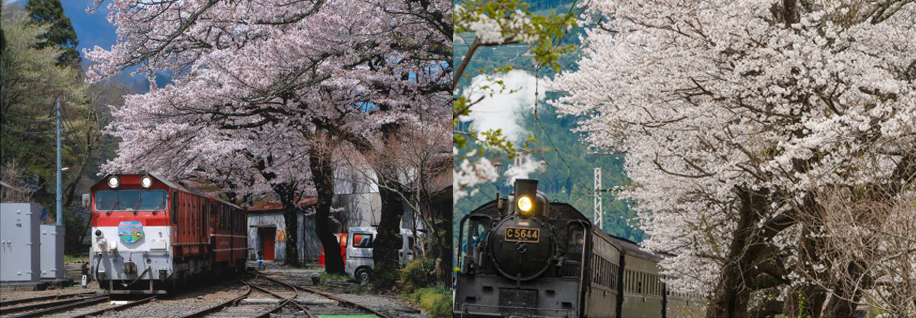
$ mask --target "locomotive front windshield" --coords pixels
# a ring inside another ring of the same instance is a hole
[[[95,209],[99,211],[143,211],[164,210],[167,205],[167,192],[164,190],[102,190],[96,192],[95,199]]]

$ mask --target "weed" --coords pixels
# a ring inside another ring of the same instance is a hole
[[[408,294],[402,294],[402,300],[412,303],[420,307],[424,313],[436,317],[452,317],[452,305],[451,292],[449,289],[439,286],[429,287],[419,289],[412,293]]]

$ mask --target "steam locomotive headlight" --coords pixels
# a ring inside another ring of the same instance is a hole
[[[112,177],[108,179],[108,186],[111,188],[116,188],[120,185],[120,181],[118,177],[116,176],[112,176]]]
[[[533,207],[533,203],[531,198],[527,196],[521,196],[517,201],[517,205],[519,209],[521,212],[526,214],[530,212],[532,212],[531,211]]]
[[[145,188],[149,188],[152,184],[152,180],[150,176],[144,176],[141,180],[141,185]]]

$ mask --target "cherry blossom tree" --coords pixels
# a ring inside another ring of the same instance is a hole
[[[620,192],[623,197],[633,199],[641,213],[641,226],[651,237],[644,243],[649,249],[674,255],[661,261],[669,288],[709,294],[707,317],[738,317],[772,308],[791,315],[846,317],[863,297],[863,289],[840,288],[841,279],[812,281],[820,265],[832,262],[833,254],[823,251],[824,217],[834,211],[826,209],[821,194],[837,187],[867,193],[883,193],[870,199],[889,201],[912,196],[916,177],[916,56],[916,6],[910,1],[667,1],[604,0],[589,3],[585,16],[595,25],[584,38],[585,53],[577,71],[565,72],[549,84],[551,89],[569,93],[555,103],[560,112],[581,117],[587,141],[597,148],[627,153],[627,172],[635,185]],[[864,274],[846,266],[845,276],[863,278]]]
[[[448,123],[448,117],[438,117],[419,124],[406,125],[401,133],[387,136],[372,153],[354,151],[351,147],[342,147],[337,153],[338,157],[364,180],[368,180],[377,187],[382,197],[382,210],[394,215],[410,211],[415,219],[407,221],[415,235],[421,223],[428,235],[415,237],[426,247],[426,253],[416,252],[417,258],[426,257],[432,261],[438,260],[438,264],[451,264],[452,248],[450,242],[452,225],[451,190],[452,145]],[[381,273],[395,273],[394,269],[398,266],[398,249],[387,255],[373,252],[376,266],[373,271],[381,274],[372,276],[374,286],[389,287],[398,279],[398,275],[382,275]],[[441,275],[437,281],[444,283],[449,281],[448,271],[441,267],[436,269]],[[399,229],[400,218],[382,218],[379,227],[385,222],[398,222],[387,226]],[[401,240],[393,236],[393,244],[400,246]],[[386,258],[396,262],[385,262]],[[380,267],[379,263],[390,268]]]
[[[814,265],[816,270],[805,273],[804,278],[823,288],[842,290],[838,295],[857,295],[856,290],[861,290],[860,298],[851,301],[862,301],[873,306],[873,312],[881,312],[890,317],[907,317],[916,315],[916,238],[912,234],[916,229],[916,198],[913,194],[886,199],[880,187],[872,192],[860,192],[841,187],[822,191],[818,199],[825,207],[820,213],[808,216],[805,222],[822,224],[821,231],[817,234],[820,239],[815,252],[829,256],[824,261]]]
[[[295,211],[298,198],[311,191],[318,192],[316,230],[328,257],[328,272],[342,272],[343,268],[335,238],[321,218],[330,215],[333,173],[328,142],[348,141],[361,151],[372,151],[377,135],[396,134],[401,125],[420,122],[428,116],[444,116],[448,111],[450,74],[451,4],[445,1],[255,1],[113,0],[109,5],[109,21],[117,27],[119,42],[110,49],[96,48],[85,52],[88,59],[97,62],[87,71],[91,81],[99,80],[135,66],[138,72],[151,78],[164,71],[173,75],[173,82],[162,89],[152,84],[150,93],[128,97],[125,106],[116,110],[107,132],[122,139],[119,156],[104,167],[109,171],[142,169],[179,177],[198,176],[215,182],[241,198],[254,193],[271,192],[279,196],[287,211]],[[295,242],[287,242],[288,261],[297,262]],[[295,213],[286,214],[288,230],[295,232]]]

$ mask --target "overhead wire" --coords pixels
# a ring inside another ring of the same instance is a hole
[[[535,93],[533,114],[534,120],[534,136],[537,140],[539,126],[544,133],[557,155],[567,168],[566,177],[567,182],[571,182],[571,167],[562,152],[559,152],[551,136],[544,126],[543,122],[538,118],[538,100],[540,76],[539,76],[542,65],[539,63],[535,65],[535,86],[534,95]],[[555,38],[550,41],[556,45],[558,45],[565,38],[568,32]],[[574,0],[570,5],[567,15],[571,14],[575,8],[578,0]],[[547,162],[546,158],[543,159]]]

